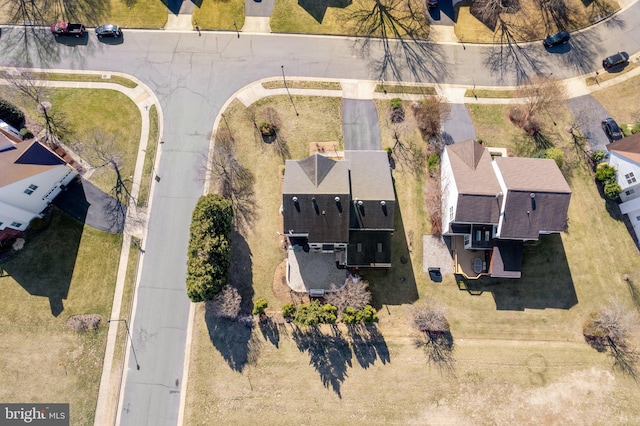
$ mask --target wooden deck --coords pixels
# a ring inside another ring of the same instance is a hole
[[[464,237],[456,235],[451,237],[451,242],[455,273],[462,275],[466,278],[471,279],[476,279],[484,275],[489,275],[490,261],[491,251],[477,250],[468,250],[464,249]],[[474,260],[477,267],[474,271]]]

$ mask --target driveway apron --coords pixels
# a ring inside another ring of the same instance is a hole
[[[366,100],[346,99],[342,98],[342,114],[344,141],[345,150],[380,150],[381,146],[380,131],[378,121],[378,117],[375,105],[372,100]]]
[[[601,127],[601,122],[610,115],[607,112],[597,100],[590,95],[585,95],[579,97],[568,99],[567,104],[582,133],[587,140],[592,151],[603,150],[609,141]]]

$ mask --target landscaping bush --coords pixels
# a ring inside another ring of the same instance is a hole
[[[597,150],[592,153],[591,157],[594,164],[598,164],[602,162],[606,157],[606,152],[603,150]]]
[[[390,107],[393,109],[402,108],[403,106],[402,99],[400,98],[392,98],[390,101]]]
[[[282,314],[284,318],[289,319],[293,318],[296,313],[296,308],[294,304],[292,303],[288,303],[282,306]]]
[[[254,304],[254,306],[252,312],[253,315],[264,315],[265,311],[268,306],[268,302],[263,298],[258,298]]]
[[[622,190],[621,188],[616,182],[610,181],[605,184],[604,189],[604,195],[613,200],[617,199]]]
[[[39,217],[35,217],[30,221],[29,228],[36,231],[45,229],[47,227],[48,223],[44,219]]]
[[[548,148],[545,152],[545,158],[554,160],[559,168],[563,168],[562,167],[564,163],[564,155],[563,151],[558,148],[554,147],[550,147],[552,148]]]
[[[347,307],[344,312],[342,316],[342,321],[346,324],[352,325],[364,323],[365,324],[372,324],[379,321],[376,310],[371,305],[367,305],[362,309],[358,310],[351,307]]]
[[[194,302],[210,300],[219,292],[228,281],[231,249],[231,237],[233,214],[231,202],[227,199],[217,194],[210,194],[200,198],[193,212],[190,233],[190,239],[188,248],[187,273],[186,285],[188,297]]]
[[[25,119],[24,113],[17,107],[6,100],[0,98],[0,119],[17,129],[24,127]]]
[[[428,157],[428,162],[427,160],[428,166],[428,171],[431,173],[435,171],[439,168],[440,162],[440,156],[436,153],[431,153]]]
[[[400,123],[404,121],[405,117],[405,111],[403,107],[402,99],[398,98],[394,98],[390,100],[391,111],[390,118],[393,123]]]
[[[33,133],[28,129],[25,127],[23,127],[20,131],[20,133],[24,140],[25,139],[30,139],[34,137]]]
[[[388,145],[385,149],[385,151],[387,152],[389,159],[392,156],[393,152],[393,148],[389,146]]]
[[[319,324],[332,324],[336,322],[337,318],[336,314],[337,312],[337,308],[330,304],[321,304],[316,299],[309,304],[304,304],[300,306],[293,316],[293,321],[299,325],[310,326],[316,326]]]
[[[634,124],[631,129],[631,133],[634,134],[640,132],[640,123],[636,124]]]
[[[616,171],[614,167],[611,166],[607,163],[599,163],[596,169],[595,175],[597,180],[601,182],[608,182],[614,180],[616,175]]]
[[[632,133],[630,128],[629,125],[623,123],[619,125],[620,129],[625,137],[627,137],[631,135]]]
[[[275,135],[277,130],[275,126],[272,124],[268,122],[262,122],[259,126],[260,131],[263,136],[271,136]]]

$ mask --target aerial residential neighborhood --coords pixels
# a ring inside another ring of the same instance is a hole
[[[361,0],[351,2],[123,0],[61,2],[14,0],[0,3],[0,336],[0,424],[143,425],[367,423],[377,425],[636,424],[638,420],[640,349],[640,195],[637,178],[640,173],[640,2],[633,0],[592,2]]]

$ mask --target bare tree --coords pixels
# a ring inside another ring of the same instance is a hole
[[[414,306],[412,314],[412,324],[415,330],[419,333],[418,337],[414,340],[415,345],[424,350],[429,360],[435,364],[440,368],[453,372],[455,361],[452,354],[453,348],[453,339],[450,332],[449,324],[445,316],[445,310],[443,306],[434,302],[428,302],[424,305]]]
[[[428,302],[427,304],[415,306],[413,309],[412,315],[413,327],[418,331],[424,333],[442,333],[449,332],[449,324],[445,316],[445,308],[441,305],[435,302]]]
[[[452,109],[446,99],[440,96],[428,96],[423,101],[412,103],[412,108],[418,127],[426,138],[431,138],[441,134],[441,130],[442,122],[448,118]]]
[[[539,133],[541,128],[539,116],[546,112],[553,120],[553,115],[565,104],[567,96],[565,87],[563,83],[553,78],[545,76],[537,76],[530,79],[524,84],[519,86],[516,92],[516,96],[523,100],[523,104],[511,107],[509,110],[509,118],[516,125],[520,127],[529,135],[533,136]]]
[[[423,152],[420,146],[413,141],[409,136],[415,129],[409,122],[405,121],[400,123],[386,123],[386,127],[392,131],[393,145],[391,146],[392,160],[395,167],[399,165],[402,169],[406,166],[413,172],[418,174],[422,172],[423,160]]]
[[[358,277],[349,276],[345,281],[344,286],[338,289],[332,283],[331,290],[325,294],[325,302],[335,306],[338,308],[338,314],[342,313],[348,306],[358,310],[363,308],[371,302],[371,294],[368,289],[368,282]]]
[[[46,78],[46,74],[37,74],[22,68],[16,68],[10,70],[0,71],[0,77],[8,81],[15,92],[21,96],[35,103],[37,109],[42,115],[45,125],[45,142],[50,143],[52,137],[60,137],[68,132],[68,126],[64,112],[58,111],[51,111],[51,106],[46,97],[46,88],[45,84]]]
[[[212,300],[206,302],[206,307],[207,311],[211,311],[215,316],[231,319],[236,319],[240,312],[242,299],[237,289],[229,285],[225,285],[218,294],[216,294]]]
[[[637,364],[640,359],[640,353],[630,345],[630,340],[638,331],[638,315],[637,310],[626,307],[620,300],[612,300],[610,304],[591,314],[585,323],[583,332],[587,341],[597,349],[602,351],[607,350],[614,359],[614,366],[637,380]]]

